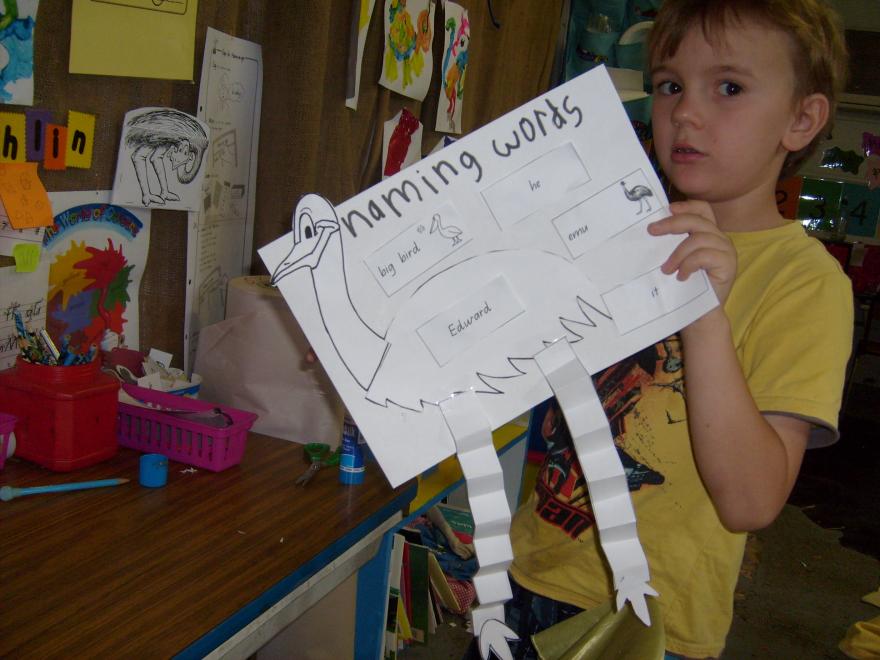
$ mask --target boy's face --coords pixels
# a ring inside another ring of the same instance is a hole
[[[748,20],[732,24],[722,33],[717,33],[714,46],[707,42],[700,25],[691,27],[672,58],[656,62],[651,74],[654,89],[653,116],[654,144],[661,166],[676,188],[690,198],[718,203],[771,193],[787,152],[781,144],[794,119],[794,74],[788,37],[779,31]]]

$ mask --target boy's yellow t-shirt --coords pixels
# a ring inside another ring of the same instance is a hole
[[[728,532],[720,522],[695,465],[687,426],[681,346],[675,335],[593,376],[626,472],[638,520],[639,535],[649,561],[652,585],[659,593],[669,651],[693,657],[719,656],[723,648],[733,614],[733,598],[747,534]],[[731,323],[737,354],[754,400],[761,412],[789,414],[809,420],[813,425],[811,447],[834,443],[846,363],[851,347],[853,321],[851,285],[836,261],[795,222],[771,230],[729,234],[738,252],[738,276],[725,308]],[[515,559],[509,571],[520,584],[537,593],[588,609],[612,598],[611,575],[598,544],[582,473],[569,443],[551,439],[534,493],[516,514],[511,531]]]

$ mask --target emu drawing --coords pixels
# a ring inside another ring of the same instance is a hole
[[[503,623],[503,602],[511,597],[506,569],[513,557],[508,534],[510,517],[497,456],[491,444],[491,430],[486,423],[487,447],[480,445],[478,462],[474,460],[475,435],[469,425],[472,419],[486,420],[485,402],[523,384],[532,388],[549,383],[553,387],[559,364],[575,367],[577,393],[593,391],[589,373],[583,363],[584,346],[615,336],[614,324],[606,311],[589,301],[601,300],[596,289],[574,264],[559,255],[535,249],[490,250],[445,265],[415,287],[385,328],[369,326],[350,294],[340,222],[333,206],[324,198],[310,193],[300,200],[293,217],[293,243],[287,255],[273,268],[272,283],[311,288],[323,328],[336,355],[369,402],[390,419],[404,414],[437,420],[444,434],[451,434],[468,486],[469,497],[494,498],[492,506],[472,506],[476,526],[474,539],[481,569],[473,579],[481,605],[474,611],[474,630],[485,658],[491,648],[502,660],[511,656],[506,640],[516,637]],[[613,574],[619,606],[628,601],[643,620],[648,620],[646,596],[654,593],[648,583],[647,563],[635,532],[635,518],[631,510],[626,520],[602,515],[597,503],[597,525],[601,536],[613,539],[615,548],[603,546]],[[439,312],[461,309],[463,299],[466,307],[451,325],[450,335],[485,322],[492,330],[457,356],[444,358],[419,334]],[[628,497],[626,478],[609,432],[607,445],[594,443],[587,449],[592,461],[581,461],[589,487],[592,477]],[[453,228],[434,216],[436,232],[427,232],[425,240],[454,240]],[[509,299],[522,302],[502,313],[498,301],[505,298],[485,291],[513,292]],[[559,295],[547,296],[547,282],[552,282]],[[492,326],[492,314],[504,315]],[[572,433],[577,434],[577,420],[573,418]],[[560,392],[560,402],[566,410],[566,399]],[[443,368],[458,359],[453,370]],[[499,350],[507,357],[498,360]],[[594,470],[601,463],[601,475]]]

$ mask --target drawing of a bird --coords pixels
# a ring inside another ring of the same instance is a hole
[[[651,211],[651,206],[648,198],[653,196],[652,190],[647,186],[639,184],[635,185],[629,190],[626,186],[626,182],[622,179],[621,185],[627,200],[639,202],[639,209],[638,213],[640,216],[644,210]]]
[[[503,602],[510,597],[507,569],[512,557],[509,539],[506,539],[511,519],[490,433],[474,433],[471,420],[488,419],[488,401],[517,406],[518,394],[552,392],[548,381],[558,379],[558,371],[545,372],[549,363],[540,364],[553,350],[562,349],[571,357],[565,364],[575,366],[580,376],[566,370],[568,385],[593,389],[586,366],[591,347],[608,345],[620,338],[597,289],[575,264],[561,255],[538,249],[521,248],[491,250],[453,261],[451,252],[408,293],[384,329],[366,322],[351,296],[341,223],[334,207],[324,197],[308,193],[299,201],[292,222],[293,244],[286,256],[274,266],[271,283],[276,284],[293,275],[297,279],[284,286],[312,289],[315,311],[322,327],[321,341],[328,352],[332,346],[341,365],[363,391],[366,402],[382,407],[382,428],[405,431],[406,437],[431,437],[437,445],[448,442],[450,435],[460,462],[474,466],[472,448],[477,440],[484,441],[489,454],[480,454],[479,470],[465,471],[469,493],[481,492],[482,502],[492,503],[474,511],[476,547],[489,542],[494,555],[478,557],[480,569],[474,579],[480,606],[473,611],[475,633],[487,658],[490,646],[497,657],[511,658],[507,641],[514,634],[503,624]],[[648,624],[645,595],[656,595],[648,583],[650,573],[632,522],[621,525],[615,518],[597,515],[601,544],[602,532],[614,528],[615,552],[610,557],[618,608],[630,601],[636,612]],[[451,355],[438,356],[421,332],[440,316],[442,331],[459,334],[480,327],[470,322],[496,311],[487,333],[479,330],[470,343],[458,344]],[[596,446],[589,451],[607,451],[595,465],[581,461],[588,480],[602,480],[604,489],[611,485],[627,493],[626,476],[609,433],[607,449]],[[451,225],[444,226],[436,213],[431,231],[460,230],[450,235],[454,242],[462,230]],[[446,411],[455,401],[466,407],[466,414],[447,416]],[[422,444],[423,450],[434,454],[436,447]],[[461,309],[475,300],[477,309]],[[503,311],[505,295],[513,302]],[[439,314],[454,310],[454,319]],[[487,294],[500,288],[509,294]]]
[[[455,130],[454,119],[457,101],[463,97],[465,75],[468,62],[468,50],[470,38],[469,21],[466,15],[462,15],[461,23],[458,27],[454,18],[446,20],[445,29],[449,32],[450,42],[444,57],[442,75],[444,92],[448,100],[448,105],[446,111],[450,129]]]
[[[441,217],[439,214],[435,214],[432,219],[432,223],[430,229],[431,234],[438,232],[442,237],[453,240],[452,246],[458,246],[461,242],[461,238],[462,230],[458,227],[454,225],[443,225]]]
[[[332,205],[320,195],[308,194],[301,199],[293,218],[294,244],[287,257],[280,262],[272,276],[273,284],[301,269],[309,271],[323,322],[338,356],[371,401],[381,406],[394,405],[418,412],[445,399],[452,393],[470,389],[489,394],[500,394],[506,378],[543,378],[536,368],[527,373],[525,363],[548,344],[565,336],[574,345],[588,334],[615,333],[607,313],[589,302],[601,300],[595,289],[576,266],[561,256],[542,251],[500,250],[469,258],[448,267],[422,284],[402,307],[387,329],[373,329],[366,324],[349,296],[339,220]],[[477,289],[487,273],[503,273],[513,289],[536,303],[491,335],[492,344],[509,341],[513,353],[499,364],[486,364],[478,345],[441,368],[427,349],[418,351],[410,335],[441,310],[449,309],[469,291]],[[555,309],[540,302],[547,299],[545,285],[550,280],[565,291],[566,309]],[[451,383],[448,376],[463,364],[474,365],[468,382]],[[395,364],[395,343],[405,344],[407,365]],[[529,258],[532,270],[521,268],[524,258]],[[432,305],[419,305],[418,298],[430,298]],[[413,377],[408,383],[400,373]],[[530,343],[522,340],[524,334],[531,338]],[[421,356],[417,364],[412,355]],[[346,295],[339,295],[340,286]]]

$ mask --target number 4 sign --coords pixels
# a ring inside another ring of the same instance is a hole
[[[880,189],[871,190],[865,186],[848,183],[844,183],[841,204],[841,214],[846,223],[846,234],[864,237],[874,237],[877,230],[878,215],[880,215]]]

